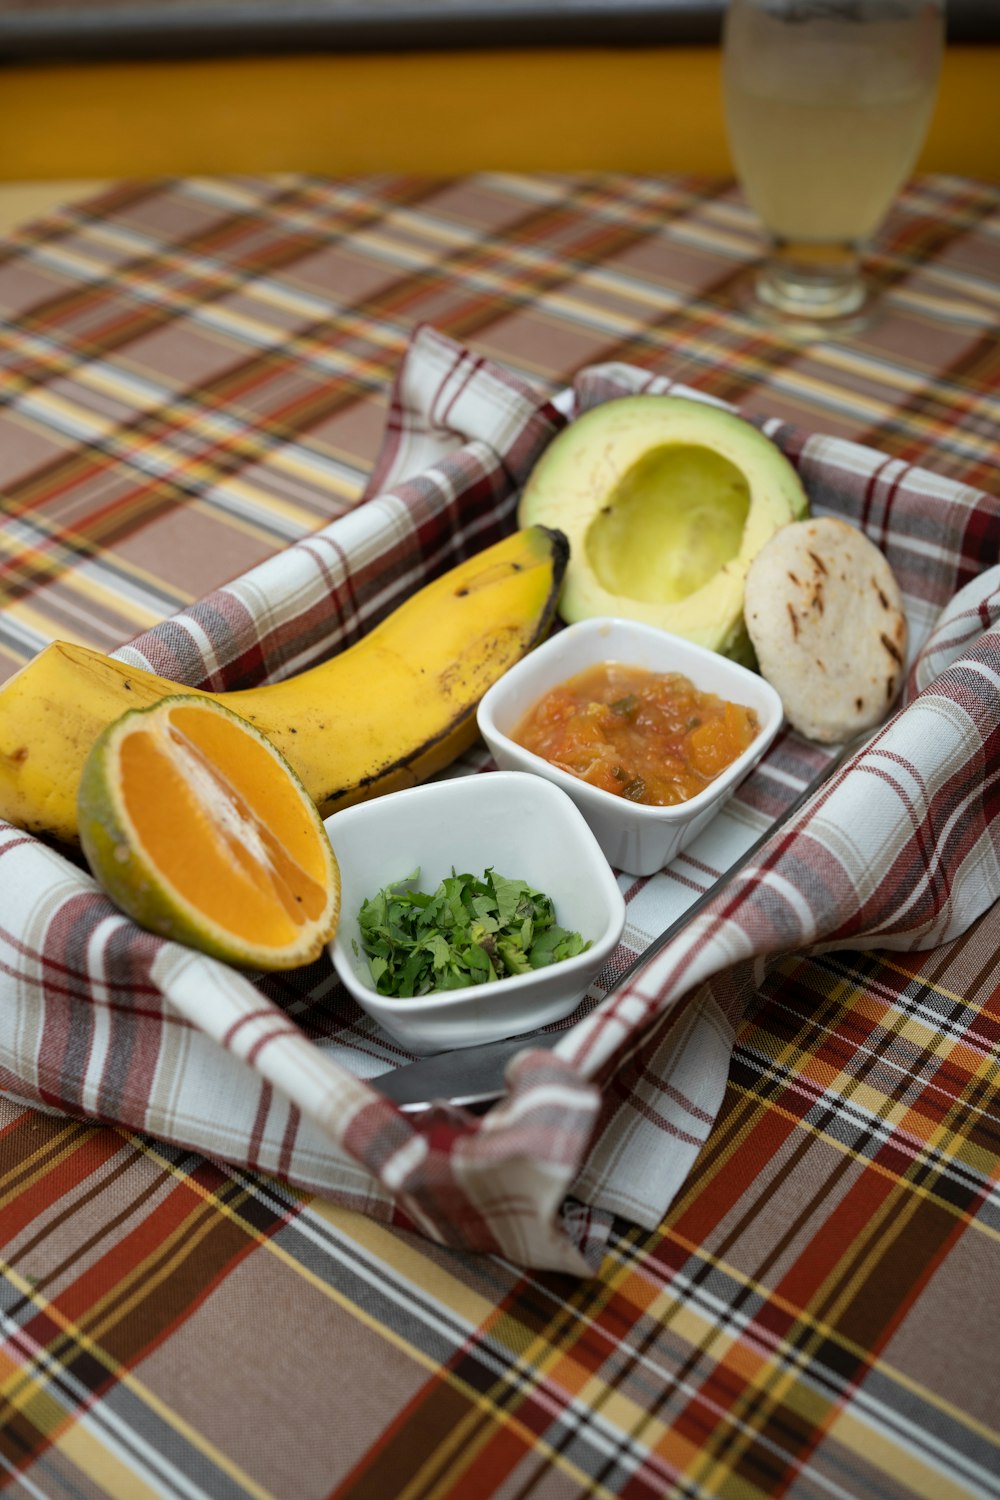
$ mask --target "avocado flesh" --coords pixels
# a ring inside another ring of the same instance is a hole
[[[645,393],[609,399],[583,412],[553,439],[535,465],[518,504],[518,525],[542,524],[559,529],[568,538],[570,553],[558,609],[566,623],[594,617],[622,616],[655,626],[750,665],[755,660],[743,617],[744,580],[751,560],[777,529],[809,513],[808,497],[794,468],[778,447],[753,424],[714,403],[678,396]]]
[[[727,459],[710,448],[686,444],[664,444],[644,453],[624,474],[590,524],[585,535],[585,557],[598,582],[610,595],[649,603],[682,601],[718,574],[722,567],[739,554],[750,505],[750,487],[743,473]]]

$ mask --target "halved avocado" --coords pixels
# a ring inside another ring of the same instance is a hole
[[[542,524],[565,532],[571,550],[558,607],[567,623],[599,615],[628,617],[652,624],[736,659],[752,663],[753,655],[743,618],[744,579],[751,560],[777,529],[808,514],[808,499],[793,467],[776,446],[752,424],[713,405],[682,397],[642,395],[613,399],[585,413],[555,438],[536,465],[519,501],[518,525]]]

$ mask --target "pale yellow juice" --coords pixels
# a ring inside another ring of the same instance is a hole
[[[725,68],[727,126],[734,163],[750,205],[775,238],[803,243],[860,244],[872,234],[916,162],[933,110],[940,57],[940,15],[934,6],[915,7],[912,16],[864,21],[824,19],[818,6],[816,20],[785,21],[752,0],[736,0],[728,15]]]

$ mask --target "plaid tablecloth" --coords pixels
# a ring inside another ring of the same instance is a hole
[[[578,1287],[454,1253],[143,1138],[53,1120],[4,1104],[9,1313],[7,1461],[27,1489],[180,1493],[512,1493],[553,1494],[994,1493],[997,1425],[990,1330],[996,1166],[996,984],[992,913],[923,960],[849,951],[782,963],[765,978],[740,1029],[720,1116],[669,1215],[651,1230],[612,1220],[598,1276]],[[731,192],[711,183],[491,177],[450,184],[277,182],[132,185],[29,231],[0,268],[0,295],[12,311],[4,345],[4,650],[12,667],[51,635],[78,634],[107,648],[351,505],[384,423],[386,390],[415,322],[425,320],[554,390],[595,357],[658,371],[751,411],[846,436],[989,491],[996,402],[996,194],[946,178],[917,185],[897,208],[875,266],[891,293],[881,325],[850,347],[797,350],[753,333],[731,310],[727,288],[754,247],[751,225]],[[259,1297],[284,1316],[266,1370],[247,1322]],[[989,528],[971,527],[961,549],[966,569],[995,561]],[[273,1415],[266,1431],[236,1435],[246,1407]],[[362,1412],[349,1426],[323,1415],[353,1400]]]

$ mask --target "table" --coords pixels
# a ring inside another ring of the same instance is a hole
[[[616,1222],[598,1275],[577,1279],[440,1249],[421,1237],[152,1139],[0,1101],[4,1320],[1,1485],[23,1496],[529,1497],[988,1496],[1000,1492],[997,1270],[999,919],[994,907],[961,939],[924,955],[846,954],[782,965],[741,1027],[722,1113],[680,1195],[654,1232]],[[995,493],[1000,375],[1000,191],[986,183],[944,176],[916,180],[897,202],[870,261],[887,299],[879,324],[849,344],[799,347],[751,328],[733,307],[734,278],[760,250],[753,223],[731,183],[711,178],[479,174],[462,179],[269,177],[117,182],[14,233],[0,252],[4,408],[0,415],[3,504],[0,675],[7,676],[54,635],[109,649],[355,504],[380,441],[390,383],[410,333],[422,321],[553,389],[584,364],[617,358],[665,374],[741,407],[856,440]],[[182,411],[198,412],[191,449],[163,440]],[[203,421],[208,409],[230,423],[222,442]]]

